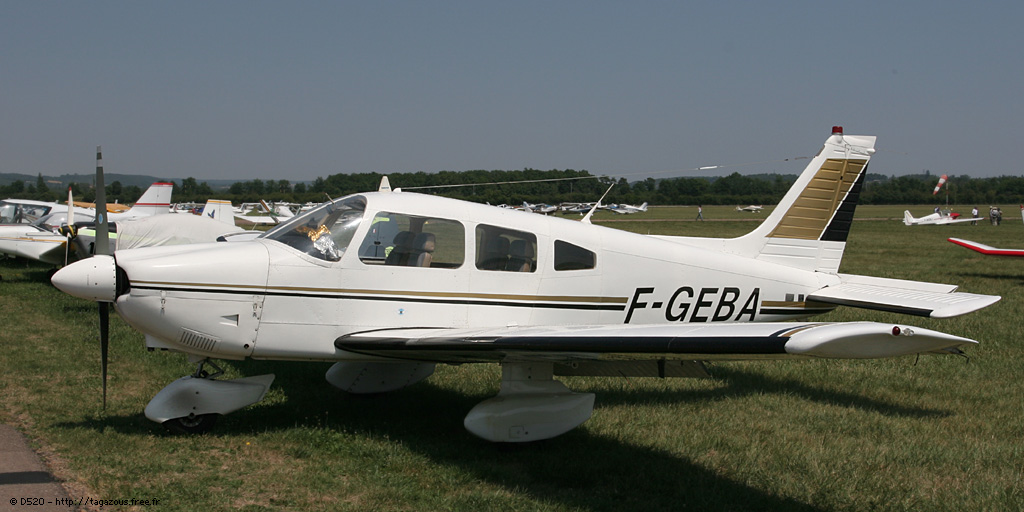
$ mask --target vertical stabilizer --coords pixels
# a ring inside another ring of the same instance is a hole
[[[169,213],[171,199],[173,187],[173,183],[156,182],[149,187],[138,200],[125,214],[120,216],[120,218],[149,216]]]
[[[747,235],[726,242],[726,250],[763,260],[803,269],[834,273],[838,270],[870,157],[874,152],[875,137],[846,135],[838,125],[825,143],[775,209],[759,227]]]
[[[231,202],[227,200],[209,199],[202,210],[202,215],[227,224],[234,226],[234,211]]]

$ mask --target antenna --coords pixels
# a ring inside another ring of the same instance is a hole
[[[601,205],[601,203],[606,196],[610,191],[614,185],[614,182],[613,182],[590,211],[589,211],[581,221],[582,223],[591,224],[590,218],[594,213]]]

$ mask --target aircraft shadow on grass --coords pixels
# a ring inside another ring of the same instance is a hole
[[[887,416],[915,418],[938,418],[950,416],[949,412],[945,411],[904,405],[877,400],[858,394],[814,387],[800,380],[775,378],[755,372],[725,367],[714,367],[709,370],[714,379],[722,381],[727,385],[712,389],[664,391],[600,389],[600,405],[665,404],[686,401],[713,402],[755,394],[769,394],[773,393],[793,395],[809,401],[831,406],[847,407],[860,410],[870,411]]]
[[[493,393],[492,388],[466,394],[433,386],[429,382],[384,395],[350,395],[326,386],[321,376],[329,365],[284,365],[253,361],[234,363],[242,374],[257,374],[270,370],[278,371],[277,389],[286,395],[285,401],[268,401],[223,417],[214,436],[249,436],[262,431],[284,431],[296,428],[317,428],[398,442],[439,465],[457,467],[476,478],[544,502],[559,503],[569,508],[599,510],[628,504],[628,508],[665,510],[685,507],[706,510],[766,509],[819,510],[812,506],[746,485],[711,471],[695,461],[648,447],[632,444],[579,429],[553,440],[522,444],[495,444],[476,439],[463,428],[461,413]],[[773,378],[738,369],[716,368],[715,374],[728,384],[715,389],[667,391],[602,390],[599,405],[721,400],[753,394],[788,393],[816,402],[867,410],[889,416],[942,417],[948,412],[904,406],[833,390],[823,390],[799,381]],[[65,428],[111,429],[127,434],[158,435],[163,429],[139,415],[108,416],[60,425]],[[310,445],[305,452],[315,453],[319,447]]]

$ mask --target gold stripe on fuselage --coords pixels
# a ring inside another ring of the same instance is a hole
[[[229,288],[270,292],[295,292],[304,293],[343,294],[386,296],[427,297],[441,298],[502,300],[546,302],[559,302],[617,304],[625,304],[629,300],[625,297],[560,296],[517,295],[455,292],[412,291],[390,290],[316,288],[310,287],[243,285],[231,284],[190,283],[151,281],[134,281],[135,284],[195,288]]]

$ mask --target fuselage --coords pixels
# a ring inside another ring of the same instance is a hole
[[[791,320],[827,311],[831,306],[808,304],[803,296],[822,287],[831,276],[687,245],[683,239],[666,240],[573,221],[425,195],[398,192],[363,194],[342,199],[301,216],[254,241],[118,251],[115,257],[128,282],[115,302],[118,312],[145,335],[150,346],[221,358],[336,360],[350,356],[334,348],[333,341],[341,335],[376,329],[423,327],[441,328],[729,322]],[[428,251],[409,241],[431,239]]]

